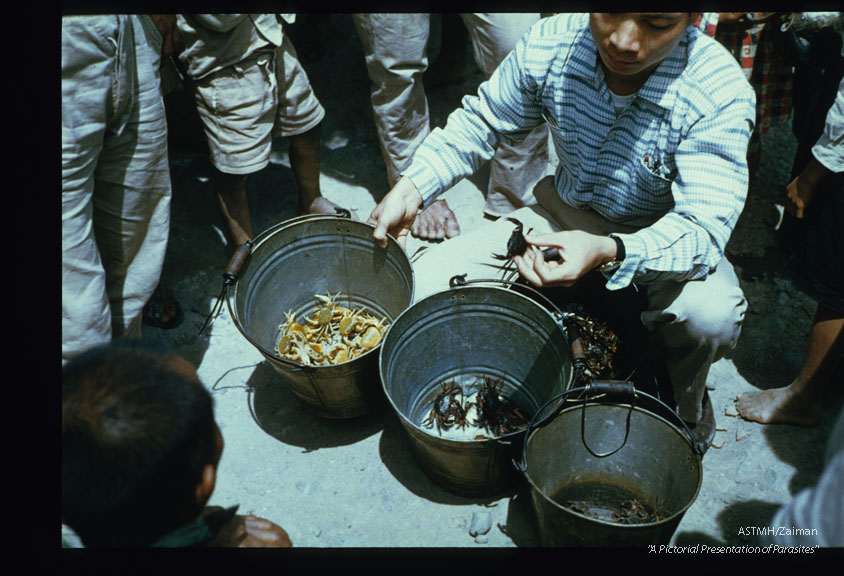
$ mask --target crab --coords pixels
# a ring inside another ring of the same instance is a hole
[[[294,355],[298,356],[296,350],[304,345],[307,341],[307,335],[305,329],[295,319],[292,312],[285,312],[286,322],[279,327],[279,331],[281,335],[278,341],[277,348],[278,353],[283,357]]]
[[[500,394],[499,389],[500,381],[484,376],[483,381],[483,386],[476,395],[474,402],[467,407],[475,406],[477,410],[477,418],[474,424],[485,429],[496,436],[505,435],[525,427],[529,421],[526,415],[510,400]]]
[[[428,416],[422,421],[422,425],[430,428],[435,424],[438,431],[447,430],[455,425],[462,428],[466,426],[466,410],[463,405],[463,391],[461,387],[457,385],[455,381],[442,382],[440,393],[435,397],[432,408]]]
[[[510,217],[506,217],[507,222],[508,221],[517,225],[511,234],[507,242],[507,253],[503,255],[493,253],[492,257],[498,260],[511,261],[515,256],[524,254],[528,247],[528,245],[523,233],[523,226],[522,222],[515,218]]]
[[[340,293],[339,291],[336,295],[332,296],[328,293],[325,295],[316,295],[315,297],[323,303],[315,309],[313,316],[307,319],[309,327],[318,340],[327,338],[331,331],[331,323],[334,316],[335,308],[335,302]]]
[[[666,512],[657,505],[652,511],[643,503],[634,497],[633,499],[622,501],[620,508],[620,513],[616,511],[612,513],[612,521],[621,524],[639,524],[657,522],[661,521],[666,515]]]
[[[593,379],[613,378],[616,373],[614,362],[619,346],[619,338],[609,327],[606,322],[589,317],[574,313],[569,313],[565,321],[570,338],[573,327],[581,338],[585,357],[585,369],[578,377],[578,384],[584,384]]]
[[[338,364],[355,358],[377,347],[382,340],[390,321],[385,317],[379,319],[364,307],[353,309],[336,304],[341,292],[333,296],[329,293],[314,296],[321,302],[301,325],[297,322],[292,312],[285,313],[285,321],[278,327],[279,335],[276,347],[276,353],[283,358],[306,365],[318,365]]]

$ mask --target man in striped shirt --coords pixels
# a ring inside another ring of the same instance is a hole
[[[541,181],[534,191],[540,206],[520,209],[510,215],[534,231],[525,254],[514,259],[521,275],[536,286],[571,285],[588,272],[601,266],[610,291],[635,283],[647,291],[649,305],[640,317],[645,327],[658,333],[666,345],[666,362],[679,412],[707,440],[714,434],[714,419],[705,386],[710,364],[734,347],[747,303],[723,251],[745,202],[748,184],[746,154],[755,116],[755,96],[737,63],[724,48],[692,26],[697,13],[613,14],[563,14],[542,20],[530,30],[490,78],[451,115],[445,128],[434,130],[418,150],[408,171],[373,211],[374,239],[383,245],[386,234],[405,235],[418,210],[491,157],[499,141],[520,142],[538,123],[548,123],[560,163],[554,177]],[[416,299],[445,288],[451,275],[467,273],[468,279],[488,277],[492,252],[501,252],[514,225],[502,218],[476,232],[450,240],[426,252],[416,263]],[[562,259],[547,262],[536,254],[550,245],[557,248]]]

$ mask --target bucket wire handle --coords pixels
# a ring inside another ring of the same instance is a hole
[[[482,279],[466,280],[467,274],[454,275],[449,281],[449,287],[454,288],[466,286],[472,284],[504,284],[511,288],[516,286],[527,289],[547,303],[561,322],[565,317],[565,313],[546,296],[531,286],[526,284],[522,284],[514,281],[501,279]]]
[[[596,381],[583,386],[566,390],[552,397],[541,406],[532,417],[526,430],[522,447],[522,456],[520,462],[512,461],[517,470],[523,473],[527,471],[527,446],[532,430],[550,422],[555,415],[564,407],[565,403],[561,402],[552,412],[545,417],[544,422],[537,425],[536,421],[538,417],[551,403],[564,399],[570,395],[583,393],[583,402],[582,409],[585,413],[585,404],[590,391],[596,391],[599,395],[624,393],[634,395],[637,400],[640,396],[654,402],[676,417],[683,427],[689,439],[692,450],[702,458],[706,450],[705,443],[696,441],[691,430],[684,420],[673,410],[661,400],[641,391],[637,391],[632,383],[624,381]],[[604,455],[599,455],[592,451],[586,443],[583,433],[585,427],[582,415],[581,426],[582,440],[586,448],[594,455],[598,457],[605,457],[619,450],[621,446],[614,451]],[[625,444],[629,431],[630,418],[634,404],[631,404],[627,419],[627,430],[625,434]]]
[[[213,321],[221,313],[224,300],[226,299],[228,288],[237,282],[240,273],[243,266],[251,253],[254,244],[252,240],[247,240],[244,244],[240,245],[234,253],[223,274],[223,285],[220,293],[212,309],[198,333],[199,336]]]
[[[557,394],[546,401],[532,416],[526,429],[522,449],[522,457],[520,462],[513,461],[514,466],[521,472],[525,472],[527,468],[526,461],[526,453],[528,440],[532,431],[537,425],[537,419],[550,404],[563,399],[571,394],[584,392],[588,390],[588,386],[569,389]],[[552,416],[556,415],[563,407],[565,403],[561,402],[551,413],[546,416],[546,421],[550,421]]]
[[[299,221],[317,218],[342,218],[351,220],[351,213],[348,209],[337,207],[335,207],[335,215],[319,213],[311,214],[306,214],[294,217],[283,221],[264,231],[261,235],[269,234],[279,227],[285,227],[291,224]]]
[[[662,407],[679,421],[689,438],[693,449],[699,456],[703,457],[708,447],[705,441],[697,442],[689,426],[683,418],[679,416],[679,414],[660,399],[648,394],[639,392],[644,396],[650,400],[655,402]]]
[[[586,385],[587,390],[583,395],[581,407],[581,441],[589,453],[598,458],[604,458],[616,453],[625,446],[629,436],[631,415],[638,396],[634,386],[630,383],[610,381],[608,382],[593,382]],[[628,393],[627,387],[631,389],[633,398],[629,405],[625,427],[625,434],[622,443],[616,448],[610,451],[602,453],[597,453],[587,444],[585,430],[586,406],[590,390],[594,389],[599,392],[623,392]]]

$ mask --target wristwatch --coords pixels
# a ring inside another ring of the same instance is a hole
[[[623,243],[622,243],[621,239],[616,236],[610,236],[615,241],[617,249],[616,257],[609,261],[598,266],[597,270],[603,273],[608,273],[615,272],[620,266],[626,254]]]

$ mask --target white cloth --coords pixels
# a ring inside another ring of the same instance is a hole
[[[110,15],[106,16],[66,16],[62,18],[62,358],[66,359],[119,336],[140,336],[142,310],[159,282],[169,233],[171,188],[167,150],[167,126],[160,86],[159,67],[162,38],[149,16]]]
[[[430,27],[430,14],[354,14],[354,22],[365,51],[367,69],[372,83],[371,97],[377,130],[390,186],[394,186],[411,162],[415,151],[430,132],[429,111],[422,76],[428,65],[427,49]],[[548,132],[544,126],[536,129],[519,145],[501,144],[491,162],[485,212],[491,215],[505,214],[519,207],[535,204],[532,192],[534,185],[548,173]],[[491,14],[460,14],[470,34],[475,61],[486,77],[490,76],[530,26],[539,20],[539,13],[513,13]]]

